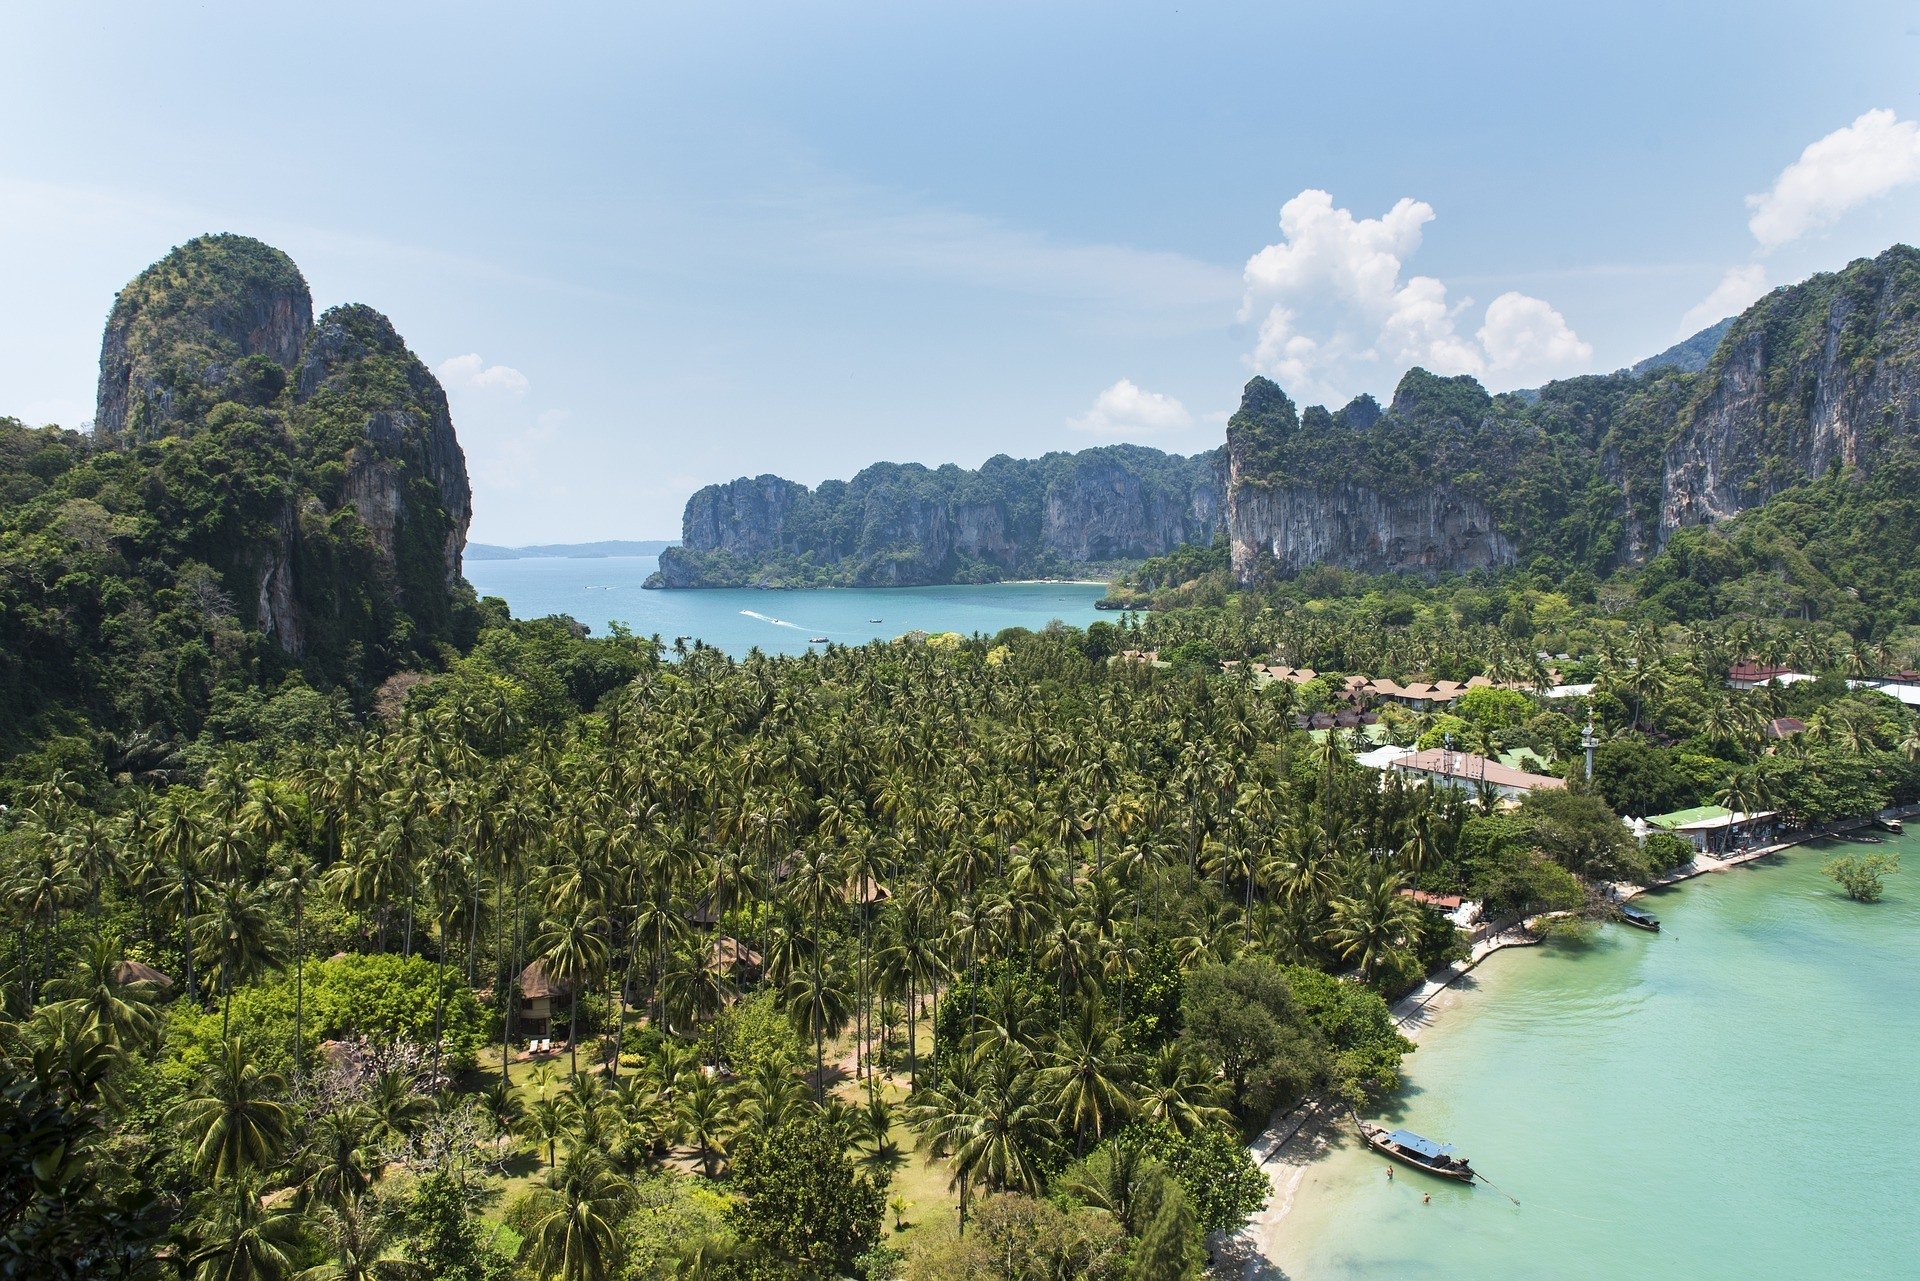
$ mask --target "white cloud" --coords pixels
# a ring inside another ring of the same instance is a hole
[[[1592,358],[1592,345],[1580,339],[1556,310],[1542,300],[1511,291],[1498,296],[1487,308],[1484,324],[1475,334],[1488,359],[1488,368],[1495,372],[1541,369],[1564,369],[1583,365]]]
[[[1308,189],[1287,202],[1280,214],[1281,241],[1259,250],[1244,265],[1241,319],[1258,322],[1256,345],[1247,363],[1274,377],[1298,397],[1338,401],[1362,389],[1383,390],[1414,364],[1444,375],[1468,373],[1510,388],[1579,370],[1591,356],[1591,349],[1547,302],[1515,292],[1504,293],[1487,308],[1480,330],[1470,337],[1456,327],[1472,300],[1450,303],[1446,284],[1431,276],[1402,277],[1403,267],[1421,245],[1423,226],[1436,216],[1430,204],[1404,197],[1380,218],[1357,218],[1324,191]]]
[[[1780,173],[1769,192],[1749,196],[1749,229],[1764,249],[1778,248],[1819,227],[1830,224],[1856,206],[1920,180],[1920,123],[1899,120],[1890,108],[1867,111],[1850,124],[1808,145],[1797,159]]]
[[[505,391],[516,396],[524,395],[530,388],[530,381],[518,370],[509,366],[496,364],[490,365],[476,352],[447,359],[438,366],[437,371],[443,383],[464,389]]]
[[[1683,316],[1676,332],[1676,337],[1685,338],[1712,324],[1743,311],[1767,292],[1766,269],[1758,264],[1731,267],[1710,293]]]
[[[1129,379],[1123,378],[1099,393],[1086,415],[1069,420],[1068,424],[1072,429],[1100,434],[1138,436],[1184,430],[1194,426],[1194,417],[1178,399],[1142,389]]]

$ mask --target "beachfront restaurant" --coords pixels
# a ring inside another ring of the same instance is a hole
[[[1775,811],[1763,811],[1750,814],[1732,811],[1719,805],[1707,805],[1646,818],[1644,822],[1648,833],[1667,833],[1688,841],[1697,851],[1720,853],[1761,842],[1773,834]]]

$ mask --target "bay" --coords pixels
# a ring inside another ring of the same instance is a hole
[[[677,636],[695,638],[737,657],[756,647],[769,654],[792,654],[810,649],[812,636],[824,636],[834,643],[856,645],[913,631],[993,634],[1014,625],[1038,630],[1055,618],[1082,628],[1102,615],[1093,606],[1106,592],[1102,583],[1032,583],[875,589],[854,588],[782,591],[748,589],[647,590],[641,585],[657,567],[656,556],[587,559],[543,558],[467,562],[463,572],[480,594],[502,597],[519,619],[564,613],[589,626],[593,635],[605,635],[616,620],[642,636],[658,634],[671,644]]]
[[[1407,1088],[1383,1113],[1398,1124],[1454,1144],[1521,1207],[1486,1186],[1467,1188],[1385,1164],[1344,1131],[1334,1151],[1311,1166],[1267,1249],[1282,1275],[1307,1281],[1353,1278],[1618,1277],[1761,1278],[1919,1276],[1920,1096],[1915,1070],[1920,1034],[1920,839],[1912,834],[1874,848],[1847,842],[1795,849],[1740,870],[1700,878],[1641,899],[1664,923],[1657,936],[1609,925],[1591,942],[1496,952],[1472,975],[1469,990],[1427,1030],[1407,1066]],[[1849,902],[1819,870],[1828,857],[1875,848],[1902,853],[1905,863],[1879,905]]]

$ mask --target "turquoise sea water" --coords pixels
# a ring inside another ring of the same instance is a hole
[[[884,589],[769,591],[747,589],[647,591],[641,585],[658,566],[654,556],[594,559],[537,558],[467,562],[464,574],[481,594],[505,598],[517,618],[565,613],[605,635],[611,621],[623,622],[641,636],[658,633],[670,643],[683,634],[738,656],[756,646],[767,653],[793,653],[809,649],[811,636],[825,636],[835,643],[858,644],[915,630],[995,633],[1012,625],[1039,629],[1054,618],[1082,627],[1099,617],[1092,604],[1106,593],[1103,585],[1050,583]]]
[[[1848,902],[1819,871],[1827,857],[1868,848],[1846,843],[1790,851],[1746,868],[1697,879],[1641,899],[1664,923],[1658,936],[1609,925],[1593,943],[1510,950],[1489,957],[1455,1007],[1442,1013],[1409,1060],[1408,1089],[1384,1114],[1426,1136],[1452,1142],[1521,1206],[1484,1186],[1465,1188],[1400,1167],[1389,1183],[1383,1162],[1345,1133],[1337,1150],[1311,1167],[1279,1232],[1274,1261],[1286,1277],[1309,1281],[1355,1278],[1920,1278],[1920,833],[1881,846],[1904,856],[1881,904]]]

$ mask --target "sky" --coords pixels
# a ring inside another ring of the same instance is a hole
[[[474,540],[507,544],[677,536],[684,499],[700,485],[768,471],[811,484],[884,460],[963,464],[1126,440],[1188,454],[1216,446],[1246,378],[1265,373],[1305,404],[1389,393],[1409,365],[1474,374],[1496,391],[1633,363],[1783,285],[1920,235],[1920,12],[1909,3],[1540,3],[970,4],[383,4],[273,5],[256,3],[11,5],[0,8],[0,414],[77,427],[91,418],[101,327],[116,289],[174,245],[205,231],[242,231],[280,246],[302,266],[319,307],[362,301],[383,311],[447,386],[475,490]]]

